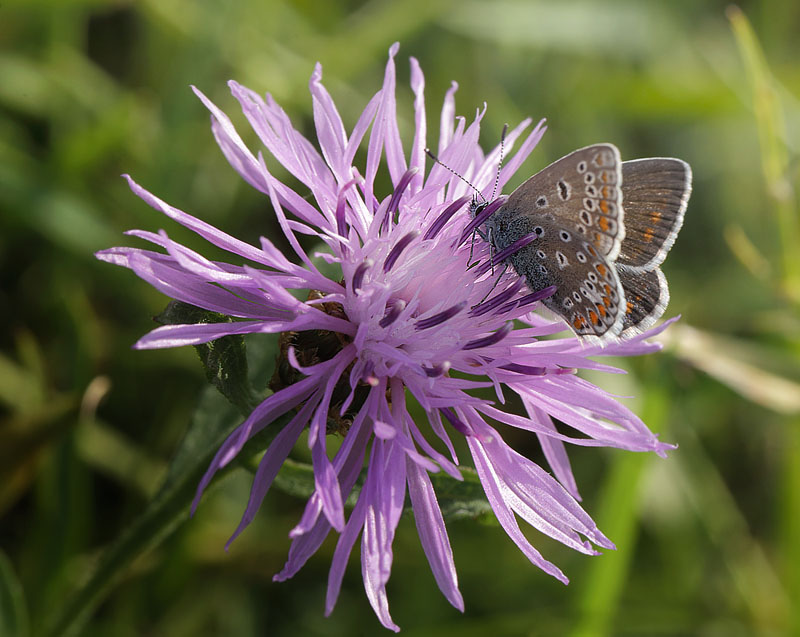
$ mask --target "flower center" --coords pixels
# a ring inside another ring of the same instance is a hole
[[[304,367],[310,367],[332,359],[347,345],[352,342],[352,338],[345,334],[328,330],[284,331],[279,336],[279,349],[276,359],[275,370],[268,386],[274,393],[303,379],[306,375],[301,371],[292,366],[288,356],[289,348],[293,347],[298,364]],[[369,385],[360,380],[355,388],[353,399],[345,413],[341,414],[341,406],[352,390],[348,381],[353,362],[344,371],[336,383],[332,396],[327,419],[327,434],[338,433],[344,435],[349,429],[355,416],[364,404],[369,392]],[[325,302],[313,306],[326,314],[348,321],[342,305],[337,302]],[[316,300],[324,298],[324,294],[317,290],[310,290],[308,300]]]

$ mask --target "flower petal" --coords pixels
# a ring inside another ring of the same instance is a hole
[[[239,525],[226,544],[226,549],[253,520],[278,472],[294,446],[307,423],[309,418],[317,403],[313,398],[308,399],[296,416],[276,436],[259,463],[258,468],[253,479],[253,484],[248,503]]]
[[[441,511],[428,474],[415,463],[408,460],[406,464],[408,479],[408,487],[418,534],[435,579],[441,591],[452,605],[463,612],[464,602],[458,587],[458,581],[453,556]]]

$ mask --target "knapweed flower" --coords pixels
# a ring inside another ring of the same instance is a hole
[[[604,348],[579,342],[574,336],[554,338],[565,326],[532,313],[552,289],[531,292],[516,274],[491,267],[489,245],[474,236],[467,205],[474,195],[459,173],[487,197],[506,184],[545,133],[542,121],[525,135],[530,119],[511,129],[504,143],[507,151],[519,144],[496,178],[500,147],[485,155],[478,143],[482,111],[470,122],[456,116],[454,83],[444,98],[435,152],[445,166],[429,161],[423,74],[415,58],[410,60],[414,134],[407,154],[399,132],[395,98],[395,46],[391,47],[383,84],[351,130],[344,124],[316,66],[310,80],[316,141],[305,138],[271,96],[262,97],[233,81],[229,86],[271,158],[250,152],[225,114],[197,89],[195,93],[211,112],[213,134],[229,162],[249,184],[269,198],[295,261],[281,253],[267,237],[257,246],[246,244],[161,200],[128,177],[132,191],[156,209],[231,254],[231,263],[215,262],[171,240],[165,232],[133,231],[129,234],[160,246],[165,252],[122,247],[99,252],[99,259],[127,267],[171,298],[235,318],[229,322],[161,326],[140,339],[136,348],[157,348],[201,344],[232,334],[279,333],[283,358],[271,384],[272,392],[223,443],[199,486],[198,498],[217,470],[230,463],[249,439],[283,415],[289,418],[260,461],[237,535],[253,518],[278,471],[303,431],[307,429],[316,487],[295,529],[287,562],[275,580],[292,578],[334,528],[339,535],[329,575],[326,614],[333,610],[351,550],[361,535],[361,563],[366,593],[381,623],[394,631],[385,588],[391,572],[393,536],[408,496],[423,549],[439,587],[450,603],[463,611],[454,560],[440,507],[429,474],[440,471],[463,480],[452,438],[463,436],[486,497],[503,529],[533,563],[566,584],[566,576],[531,545],[519,528],[518,519],[586,555],[613,546],[580,505],[564,443],[664,453],[667,449],[634,413],[575,372],[580,369],[619,371],[590,358],[595,355],[636,355],[659,349],[644,340],[651,332]],[[553,475],[509,447],[490,421],[529,431],[539,439]],[[297,236],[317,237],[320,257],[337,268],[334,278],[323,276]],[[278,162],[311,192],[297,192],[271,175],[270,163]],[[508,391],[518,394],[528,414],[518,416],[503,409]],[[347,515],[344,504],[362,474],[355,506]],[[327,435],[344,437],[336,454],[327,453]],[[375,190],[380,171],[387,172],[392,191]],[[426,418],[413,419],[408,401],[417,402]],[[361,166],[354,159],[364,144],[367,152]],[[571,429],[573,436],[560,432],[554,419]],[[475,392],[489,387],[492,400]]]

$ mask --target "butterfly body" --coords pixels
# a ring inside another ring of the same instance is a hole
[[[509,262],[534,292],[555,284],[556,292],[543,303],[563,318],[578,336],[607,340],[639,332],[652,324],[665,311],[669,296],[665,277],[659,268],[679,231],[691,188],[691,171],[689,165],[678,159],[654,158],[622,162],[617,147],[606,143],[579,149],[558,160],[524,182],[484,224],[484,234],[498,253],[526,235],[534,240],[508,258]],[[474,215],[483,204],[474,204]]]

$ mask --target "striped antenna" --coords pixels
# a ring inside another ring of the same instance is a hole
[[[499,183],[499,179],[504,157],[504,143],[508,130],[508,124],[506,123],[503,128],[501,136],[500,145],[500,156],[497,168],[496,176],[493,189],[492,194],[491,200],[494,200],[496,195]]]
[[[488,203],[485,198],[479,190],[468,180],[460,174],[439,160],[437,156],[428,148],[425,148],[424,151],[433,161],[441,166],[450,172],[461,180],[477,193],[477,194],[484,202]]]

